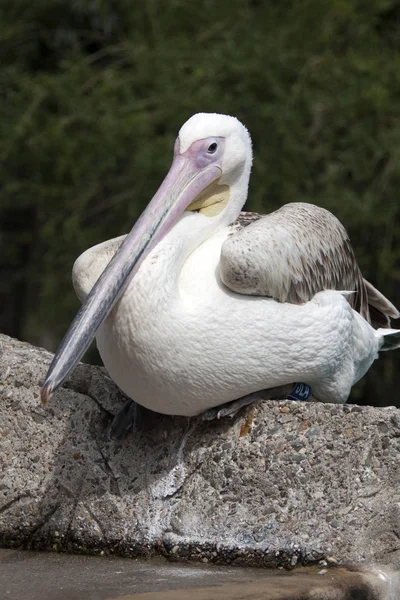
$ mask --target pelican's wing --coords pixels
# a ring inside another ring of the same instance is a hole
[[[328,289],[355,292],[347,298],[351,304],[366,320],[370,321],[369,302],[368,295],[374,291],[380,296],[375,296],[375,307],[382,317],[376,325],[388,324],[389,317],[397,313],[396,309],[361,276],[347,232],[338,220],[328,210],[306,203],[291,203],[268,215],[262,216],[252,213],[242,213],[238,220],[231,226],[231,234],[224,243],[221,251],[220,272],[221,278],[225,285],[237,293],[272,297],[278,301],[300,304],[310,300],[317,292]]]
[[[94,285],[112,258],[119,248],[126,236],[122,236],[106,241],[90,248],[80,255],[73,265],[72,280],[75,291],[80,301],[83,303]]]
[[[364,279],[368,300],[371,322],[375,328],[384,327],[390,327],[390,318],[396,319],[400,317],[400,313],[392,303],[368,281]]]

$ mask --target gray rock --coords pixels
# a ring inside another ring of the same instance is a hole
[[[67,384],[54,395],[47,410],[40,405],[39,382],[43,379],[52,354],[0,335],[0,541],[1,545],[98,553],[102,552],[133,556],[164,555],[172,559],[272,566],[314,563],[320,560],[359,563],[377,562],[400,568],[400,422],[398,409],[268,401],[250,412],[243,412],[235,418],[213,423],[155,415],[148,421],[146,429],[121,442],[109,441],[106,434],[114,415],[126,400],[102,369],[81,364]]]

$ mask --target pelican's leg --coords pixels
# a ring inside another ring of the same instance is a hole
[[[143,419],[146,409],[135,402],[129,399],[115,416],[111,425],[109,432],[109,439],[121,439],[125,437],[130,430],[135,433],[142,430],[143,423]]]
[[[273,399],[275,400],[286,399],[292,392],[295,384],[288,384],[286,385],[280,386],[252,393],[236,400],[227,403],[208,410],[202,415],[202,420],[208,420],[219,419],[226,416],[232,417],[236,415],[239,410],[243,407],[252,404],[256,404],[265,400]]]

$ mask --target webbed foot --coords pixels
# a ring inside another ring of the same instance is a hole
[[[219,419],[228,416],[231,418],[235,416],[240,409],[251,404],[257,404],[265,400],[273,399],[278,400],[285,399],[289,397],[292,399],[307,399],[293,396],[298,387],[305,384],[288,384],[286,385],[280,386],[257,392],[247,395],[238,399],[207,410],[202,416],[202,420],[210,420]]]
[[[111,425],[108,435],[110,439],[123,439],[130,431],[135,433],[140,432],[143,428],[143,419],[146,409],[135,402],[129,399],[115,416]]]

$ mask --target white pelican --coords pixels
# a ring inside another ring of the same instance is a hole
[[[323,402],[345,402],[354,383],[364,375],[380,351],[400,346],[400,331],[389,329],[389,319],[400,315],[393,305],[361,276],[345,229],[330,212],[306,203],[292,203],[265,217],[240,212],[246,200],[252,161],[251,139],[247,129],[234,117],[215,114],[196,114],[183,125],[176,140],[172,166],[162,185],[129,234],[95,246],[79,257],[73,268],[74,287],[83,304],[56,354],[42,389],[42,402],[63,382],[95,337],[106,368],[119,387],[140,405],[161,413],[191,416],[258,391],[283,386],[288,391],[296,381],[311,385],[313,396]]]

